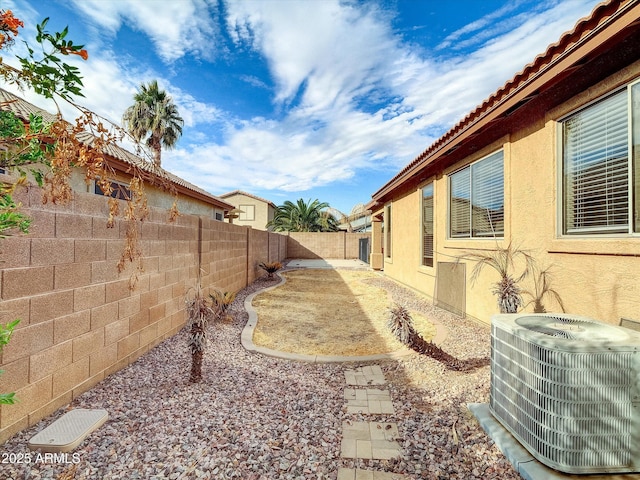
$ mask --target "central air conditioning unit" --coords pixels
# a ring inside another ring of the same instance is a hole
[[[540,462],[561,472],[582,474],[593,473],[640,472],[640,333],[580,316],[547,314],[503,314],[493,316],[491,324],[491,369],[490,412]]]

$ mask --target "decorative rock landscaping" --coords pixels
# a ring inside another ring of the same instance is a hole
[[[0,478],[39,480],[65,478],[106,480],[125,479],[217,479],[268,480],[288,479],[375,480],[407,479],[512,480],[520,478],[466,408],[468,402],[487,402],[489,382],[488,366],[468,373],[446,371],[437,361],[414,354],[373,364],[316,363],[296,362],[248,352],[240,345],[240,334],[248,318],[243,306],[245,296],[272,283],[262,279],[239,293],[229,313],[235,316],[234,322],[213,324],[209,328],[209,343],[203,363],[203,383],[188,384],[190,357],[186,336],[182,333],[164,342],[129,366],[114,374],[72,402],[71,408],[106,409],[110,419],[85,439],[70,455],[71,462],[8,462],[0,464]],[[442,347],[460,358],[486,356],[489,351],[489,328],[440,311],[400,286],[381,278],[375,282],[392,293],[396,299],[433,317],[450,331]],[[397,424],[397,434],[392,430],[402,455],[391,458],[342,458],[343,426],[367,422],[382,425]],[[349,411],[350,390],[363,390],[374,402],[375,390],[388,391],[395,413],[381,413]],[[63,409],[15,436],[1,447],[7,458],[16,459],[28,452],[28,440],[67,411]],[[368,384],[368,371],[373,375],[383,374],[383,385]],[[354,378],[362,374],[365,385],[347,385],[346,380],[352,373]]]

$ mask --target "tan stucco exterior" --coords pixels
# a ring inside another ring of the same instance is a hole
[[[241,211],[236,218],[231,219],[232,223],[245,226],[249,226],[255,229],[264,230],[268,230],[267,223],[273,219],[275,211],[275,205],[271,202],[241,191],[236,191],[221,195],[219,197]]]
[[[390,256],[384,253],[384,274],[434,298],[439,262],[455,262],[457,257],[469,251],[492,250],[496,245],[496,239],[448,239],[448,179],[450,174],[465,165],[501,149],[504,153],[505,234],[497,243],[503,247],[511,240],[516,247],[529,251],[541,268],[552,266],[552,286],[560,295],[567,312],[591,317],[617,325],[623,317],[640,321],[640,234],[594,235],[569,236],[562,233],[561,210],[562,206],[560,170],[562,161],[560,150],[559,119],[619,87],[640,79],[640,61],[637,61],[569,99],[529,119],[527,123],[440,171],[404,189],[400,188],[377,203],[374,215],[383,215],[388,205],[392,207],[391,236],[392,251]],[[463,262],[466,267],[466,314],[487,323],[499,309],[491,290],[491,284],[499,279],[496,272],[488,268],[483,270],[477,282],[472,285],[470,280],[473,263]],[[434,226],[435,230],[434,267],[421,267],[421,186],[434,181]],[[560,311],[559,304],[550,295],[543,301],[548,311]],[[372,245],[385,244],[381,229],[374,228]],[[520,284],[527,289],[532,288],[532,279],[526,279]],[[372,256],[381,252],[374,249]]]
[[[172,206],[175,198],[177,199],[177,206],[180,214],[187,214],[203,216],[214,220],[223,221],[225,212],[223,209],[209,202],[183,194],[179,194],[175,197],[171,192],[162,189],[156,186],[145,183],[144,190],[147,197],[148,205],[154,207],[168,211]],[[71,187],[75,191],[91,193],[95,193],[95,182],[86,183],[84,173],[79,170],[74,170],[70,178]],[[110,176],[110,180],[128,186],[131,177],[122,173],[115,172]]]

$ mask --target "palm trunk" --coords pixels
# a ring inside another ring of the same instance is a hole
[[[161,140],[152,135],[149,140],[149,146],[152,150],[153,158],[154,165],[159,168],[161,167]]]
[[[192,354],[192,362],[190,375],[189,382],[193,383],[197,383],[201,382],[202,378],[202,367],[203,351],[193,351]]]

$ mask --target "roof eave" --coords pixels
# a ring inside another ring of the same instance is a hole
[[[535,99],[538,92],[560,82],[567,73],[578,67],[582,59],[600,50],[603,43],[610,40],[625,29],[638,23],[640,16],[640,2],[629,2],[621,6],[622,1],[598,5],[589,19],[579,21],[573,34],[579,25],[593,20],[597,11],[599,15],[595,27],[587,32],[581,32],[580,37],[574,41],[565,38],[572,34],[566,34],[560,39],[567,42],[565,49],[558,53],[553,52],[560,42],[549,47],[545,55],[537,57],[535,62],[542,61],[542,65],[537,71],[527,72],[528,66],[502,88],[424,151],[381,188],[371,196],[376,203],[382,203],[397,189],[407,181],[417,175],[427,166],[445,160],[447,155],[462,145],[467,140],[476,136],[491,123],[504,121],[514,108],[519,108],[521,102]],[[490,103],[505,88],[513,89],[492,105]],[[516,78],[524,75],[528,76],[514,84]]]

